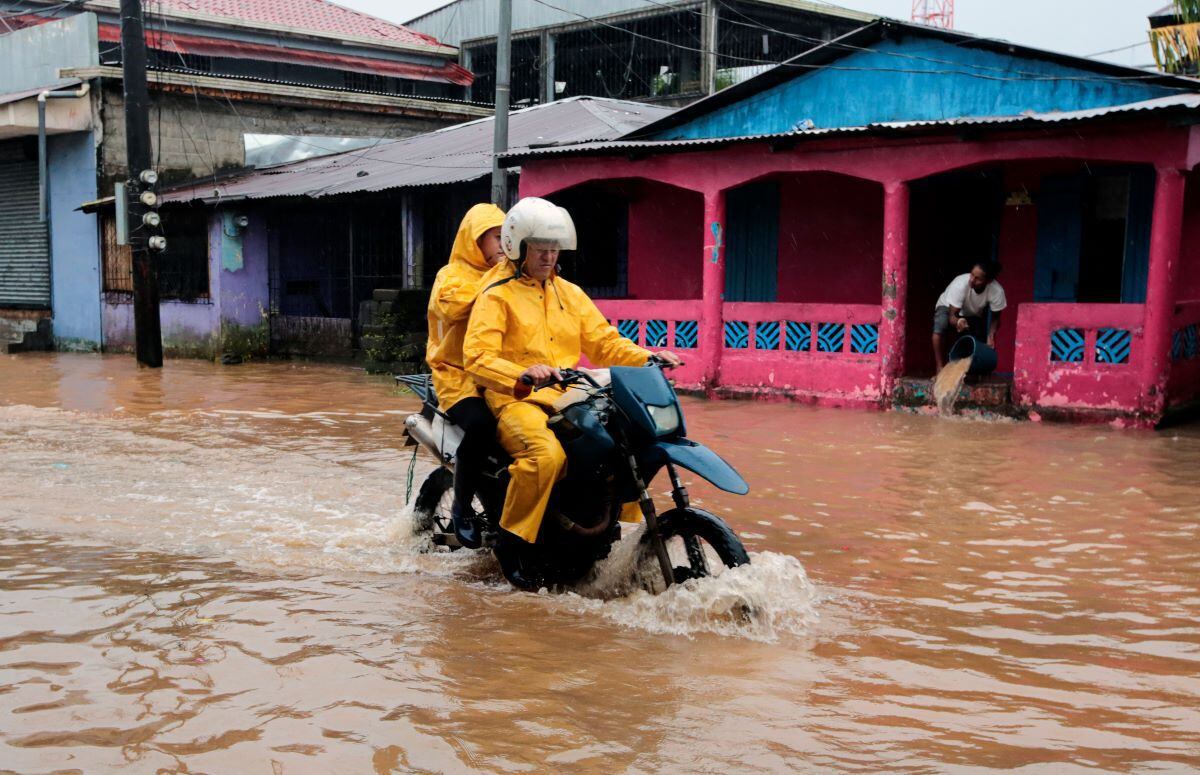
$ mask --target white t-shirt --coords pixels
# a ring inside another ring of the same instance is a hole
[[[970,273],[964,273],[953,280],[937,300],[936,306],[956,307],[966,316],[982,317],[988,307],[994,312],[999,312],[1007,307],[1005,292],[998,282],[993,279],[982,293],[978,293],[970,288]]]

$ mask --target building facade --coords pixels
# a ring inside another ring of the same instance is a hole
[[[151,139],[162,184],[201,178],[215,180],[245,165],[246,135],[256,134],[382,138],[403,137],[490,114],[490,109],[461,101],[472,76],[457,64],[457,49],[415,32],[323,2],[298,7],[267,2],[227,3],[158,3],[146,20],[149,69]],[[107,198],[118,181],[127,178],[122,77],[117,4],[99,1],[80,4],[19,2],[5,11],[6,32],[0,35],[0,223],[0,300],[1,336],[21,347],[21,331],[48,331],[53,345],[63,349],[119,348],[132,338],[132,277],[127,253],[117,246],[110,210],[79,210],[81,204]],[[169,247],[159,258],[164,318],[207,315],[202,308],[213,305],[208,257],[194,228],[167,232]]]
[[[390,304],[399,291],[418,313],[395,323],[406,330],[425,327],[425,292],[448,257],[461,218],[472,205],[489,200],[494,126],[490,117],[369,147],[186,185],[164,193],[163,221],[173,232],[196,236],[196,250],[207,257],[206,272],[197,277],[196,293],[203,291],[211,304],[164,307],[163,336],[168,353],[209,355],[253,344],[252,350],[278,354],[349,355],[359,346],[376,290],[387,290]],[[510,148],[527,150],[530,146],[616,138],[668,114],[670,109],[627,101],[587,98],[571,98],[512,112],[509,124]],[[611,257],[603,251],[567,260],[570,275],[596,293],[619,293],[621,278],[610,276]],[[620,225],[582,220],[581,233],[588,244],[599,248]],[[125,327],[123,345],[132,344],[132,330]]]
[[[599,304],[624,334],[644,345],[682,350],[687,362],[678,379],[716,394],[781,396],[833,405],[890,406],[904,380],[932,374],[931,328],[935,299],[948,282],[983,257],[1000,260],[1010,307],[1004,312],[996,349],[1015,405],[1037,415],[1111,419],[1152,425],[1200,393],[1200,258],[1194,233],[1200,228],[1200,136],[1191,128],[1200,100],[1194,83],[886,20],[686,108],[618,141],[531,152],[509,160],[522,167],[521,194],[596,202],[605,196],[628,215],[628,293]]]
[[[513,4],[510,96],[513,105],[527,105],[581,95],[681,105],[745,79],[818,44],[839,37],[873,20],[874,16],[825,3],[796,0],[596,0],[586,3],[517,3]],[[474,100],[491,102],[494,97],[498,15],[498,0],[457,0],[405,23],[411,28],[437,36],[461,48],[461,63],[476,75],[470,93]]]

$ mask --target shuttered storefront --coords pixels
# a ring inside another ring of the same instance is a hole
[[[50,308],[50,270],[47,225],[38,221],[38,165],[25,140],[0,142],[0,308]]]

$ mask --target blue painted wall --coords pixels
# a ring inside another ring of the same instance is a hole
[[[81,203],[97,199],[96,154],[92,132],[82,132],[48,137],[49,206],[52,286],[53,332],[58,349],[98,350],[101,343],[101,274],[97,216],[77,211]]]
[[[788,132],[810,120],[815,128],[849,127],[889,121],[934,120],[974,116],[1016,115],[1025,111],[1075,110],[1129,103],[1176,93],[1167,87],[1111,78],[1084,69],[975,49],[966,49],[938,40],[911,38],[904,41],[883,41],[870,46],[870,50],[849,54],[821,70],[799,71],[794,79],[659,133],[657,139],[688,139],[739,136]]]

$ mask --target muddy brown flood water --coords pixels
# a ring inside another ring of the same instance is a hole
[[[508,590],[486,557],[421,554],[403,510],[409,455],[401,446],[401,419],[416,403],[380,379],[340,366],[275,363],[227,367],[175,360],[160,371],[138,371],[126,357],[24,355],[0,360],[0,771],[169,772],[589,772],[976,771],[1022,767],[1034,772],[1195,771],[1200,765],[1200,432],[1195,427],[1156,433],[964,420],[735,402],[685,401],[691,435],[712,445],[746,475],[753,493],[740,499],[696,483],[694,497],[732,522],[754,554],[750,570],[659,597],[527,594]],[[723,615],[732,599],[753,602],[757,618],[743,623]]]

